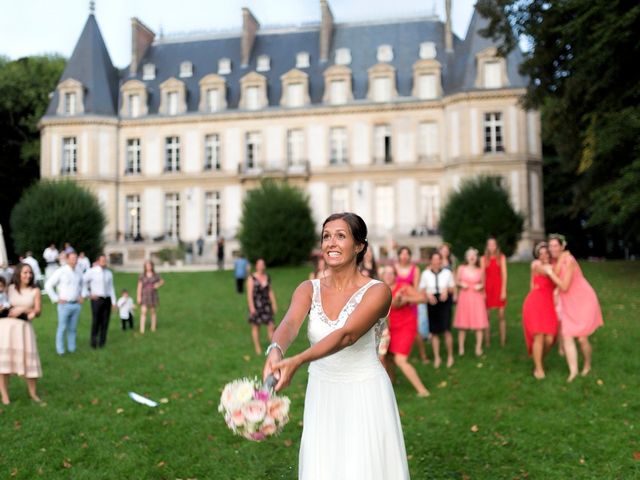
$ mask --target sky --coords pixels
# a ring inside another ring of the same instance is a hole
[[[137,17],[158,35],[162,32],[166,35],[237,30],[241,29],[241,7],[248,7],[263,27],[317,23],[320,19],[320,0],[95,0],[95,14],[113,63],[117,68],[129,65],[131,48],[130,17]],[[14,60],[23,56],[58,53],[67,58],[71,55],[89,13],[89,0],[0,0],[0,54]],[[336,22],[348,22],[437,15],[444,20],[444,0],[328,0]],[[473,10],[474,0],[452,0],[452,29],[457,36],[464,38]]]

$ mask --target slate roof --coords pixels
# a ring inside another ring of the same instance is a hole
[[[74,50],[67,63],[59,82],[72,78],[81,82],[85,88],[83,97],[84,109],[85,114],[115,116],[117,111],[117,100],[119,92],[119,72],[113,65],[96,20],[94,15],[90,13]],[[58,104],[58,93],[56,89],[48,107],[46,115],[55,115]]]
[[[156,41],[147,49],[135,75],[130,75],[128,68],[118,71],[113,67],[94,16],[90,15],[60,81],[71,78],[81,81],[85,87],[85,110],[86,114],[117,115],[119,85],[130,79],[139,79],[147,85],[150,115],[157,114],[160,102],[159,85],[172,76],[186,83],[188,113],[197,112],[200,99],[199,81],[206,75],[217,72],[219,58],[230,58],[232,69],[226,78],[228,109],[237,108],[240,100],[240,79],[249,72],[256,71],[257,58],[264,53],[271,58],[270,71],[259,72],[267,78],[269,107],[278,107],[281,96],[281,76],[295,67],[297,52],[309,52],[311,66],[300,69],[308,74],[311,104],[321,104],[324,91],[323,71],[333,65],[337,48],[349,48],[351,52],[352,89],[355,101],[365,101],[368,89],[368,69],[377,63],[377,47],[384,44],[392,45],[394,59],[389,63],[396,68],[396,86],[400,97],[410,98],[413,85],[413,65],[419,58],[420,42],[433,42],[442,68],[442,87],[445,95],[461,91],[475,90],[476,64],[475,55],[482,50],[494,45],[492,40],[479,36],[478,32],[487,22],[475,10],[465,39],[461,40],[454,35],[454,53],[445,52],[443,22],[432,17],[373,23],[347,24],[335,23],[329,61],[319,62],[320,25],[276,30],[259,30],[256,36],[248,67],[241,67],[241,46],[240,33],[202,38],[173,39]],[[522,61],[522,54],[517,48],[507,56],[507,67],[510,87],[525,87],[528,81],[518,73],[518,66]],[[152,80],[142,80],[142,68],[147,62],[156,66],[156,77]],[[193,67],[193,77],[179,78],[180,63],[191,60]],[[55,93],[46,115],[55,115],[58,100]]]

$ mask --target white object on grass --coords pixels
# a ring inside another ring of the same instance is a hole
[[[131,399],[138,403],[149,406],[150,407],[155,407],[159,404],[158,403],[134,392],[129,392],[129,395]]]

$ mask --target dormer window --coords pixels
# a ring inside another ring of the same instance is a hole
[[[298,52],[296,56],[296,68],[307,68],[310,66],[309,53],[307,52]]]
[[[325,70],[324,74],[325,80],[325,93],[323,99],[324,102],[332,105],[341,105],[353,100],[351,77],[351,70],[345,66],[335,65]]]
[[[134,118],[147,115],[147,96],[146,85],[142,82],[138,80],[128,80],[121,88],[121,92],[122,104],[120,108],[120,116]]]
[[[249,110],[256,110],[264,108],[268,105],[268,101],[266,91],[267,82],[265,77],[255,72],[250,72],[240,79],[241,87],[241,95],[239,107]]]
[[[393,59],[393,50],[391,45],[380,45],[377,50],[377,58],[378,62],[383,63],[390,63]]]
[[[369,89],[367,97],[370,100],[377,102],[388,102],[392,100],[397,96],[395,76],[395,68],[387,63],[379,63],[368,69],[369,81]]]
[[[335,54],[335,64],[340,65],[350,65],[352,59],[351,57],[351,53],[349,48],[337,48]]]
[[[66,92],[64,95],[64,115],[75,115],[77,108],[77,96],[76,92]]]
[[[178,112],[178,92],[176,91],[167,92],[168,105],[168,109],[167,113],[170,115],[176,115]]]
[[[508,85],[508,79],[506,65],[506,59],[499,56],[496,47],[490,47],[476,54],[477,72],[475,87],[480,88],[493,89],[502,88]]]
[[[423,99],[433,99],[437,98],[436,79],[436,75],[432,73],[427,73],[418,75],[418,98]]]
[[[185,78],[192,77],[193,75],[193,66],[192,62],[188,61],[185,61],[180,64],[179,78]]]
[[[156,68],[154,64],[148,63],[143,65],[143,80],[154,80],[156,76]]]
[[[209,74],[201,79],[199,83],[200,87],[200,98],[199,111],[211,113],[220,111],[226,109],[226,86],[224,78],[216,74]]]
[[[435,43],[431,42],[424,42],[420,44],[419,55],[419,59],[436,59],[436,48]]]
[[[218,74],[223,75],[230,74],[231,72],[231,60],[228,58],[221,58],[218,62]]]
[[[256,69],[258,72],[262,72],[269,71],[270,69],[270,57],[266,55],[260,55],[257,60],[257,65]]]
[[[293,69],[281,76],[282,86],[282,96],[280,100],[280,105],[288,107],[301,107],[311,102],[308,93],[309,90],[308,75],[305,73],[297,69]]]
[[[414,63],[413,68],[413,88],[412,95],[423,100],[432,100],[442,97],[441,72],[441,65],[436,59],[421,59]],[[431,53],[435,54],[435,52],[426,52]]]
[[[73,79],[69,78],[62,82],[57,86],[58,96],[58,102],[57,115],[75,115],[84,113],[83,100],[83,87],[81,83]]]
[[[187,109],[186,104],[186,88],[184,82],[172,77],[160,84],[160,90],[161,98],[159,112],[165,115],[176,115],[185,113]]]

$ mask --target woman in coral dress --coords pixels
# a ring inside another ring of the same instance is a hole
[[[401,246],[397,252],[397,261],[395,265],[396,273],[396,282],[400,285],[407,285],[417,290],[420,277],[420,270],[411,260],[411,250],[405,246]],[[416,332],[415,341],[422,363],[428,363],[428,359],[423,339]],[[418,309],[417,305],[410,305],[407,309],[408,314],[415,315],[417,323],[418,315]]]
[[[506,326],[505,311],[507,295],[507,264],[505,255],[501,252],[496,238],[490,237],[487,241],[484,255],[481,259],[481,267],[484,272],[485,282],[486,308],[490,311],[494,309],[498,309],[500,340],[501,346],[504,346],[506,341]],[[487,347],[490,345],[490,327],[486,327],[484,340]]]
[[[566,242],[562,235],[550,235],[549,240],[549,249],[552,257],[558,260],[554,267],[548,267],[548,275],[558,288],[561,316],[560,320],[565,354],[570,373],[567,381],[571,382],[578,375],[578,356],[574,338],[577,338],[583,354],[584,362],[581,374],[585,376],[591,371],[592,348],[588,338],[596,329],[603,325],[601,309],[595,292],[584,276],[578,263],[569,251],[565,250]]]
[[[465,256],[466,263],[459,267],[456,274],[456,283],[459,289],[454,323],[454,327],[458,329],[458,351],[460,356],[464,355],[465,338],[467,330],[474,330],[476,339],[475,352],[476,356],[482,356],[482,343],[483,331],[488,328],[488,318],[485,304],[483,280],[483,270],[478,267],[478,250],[471,248],[466,251]]]
[[[429,392],[422,383],[415,369],[408,361],[408,357],[417,334],[417,318],[415,314],[415,305],[403,296],[417,293],[413,287],[401,284],[397,280],[394,267],[386,266],[383,273],[383,280],[392,291],[392,301],[389,316],[389,327],[390,341],[385,360],[385,366],[392,381],[395,376],[394,365],[398,367],[416,390],[419,397],[429,396]]]
[[[534,366],[533,376],[537,379],[545,379],[545,372],[543,364],[543,359],[555,341],[559,328],[557,315],[554,303],[554,293],[555,285],[546,272],[550,264],[550,256],[547,242],[541,242],[536,245],[534,252],[535,259],[531,265],[531,275],[530,290],[523,304],[523,329],[528,352],[533,358]]]
[[[0,391],[2,404],[9,404],[8,382],[10,375],[15,374],[26,378],[30,397],[36,402],[40,402],[36,389],[36,380],[42,376],[42,372],[35,334],[32,322],[40,314],[41,306],[41,297],[40,290],[35,283],[33,271],[28,264],[19,264],[15,271],[8,292],[10,307],[7,318],[0,318]]]

